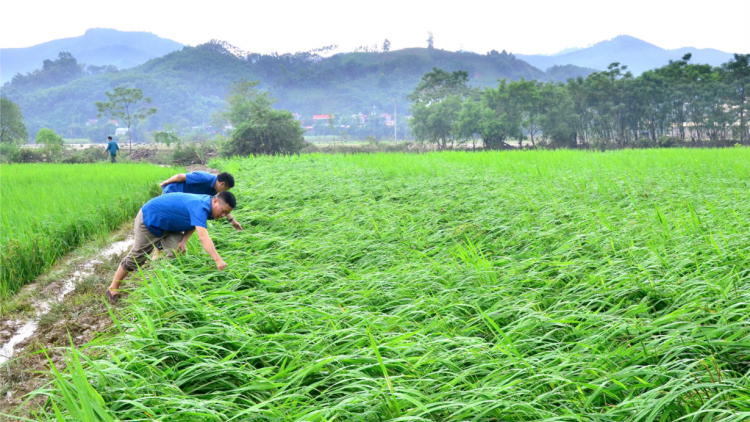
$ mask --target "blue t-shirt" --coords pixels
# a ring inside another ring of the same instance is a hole
[[[207,172],[195,171],[197,172],[192,172],[186,173],[186,182],[174,183],[166,185],[163,189],[163,194],[179,192],[194,194],[207,195],[212,196],[218,194],[214,187],[217,180],[217,176]]]
[[[109,151],[111,155],[116,155],[116,154],[119,149],[119,148],[118,144],[114,141],[109,141],[106,149],[105,150],[105,151]]]
[[[197,226],[207,228],[207,220],[213,219],[211,212],[211,196],[180,193],[159,196],[147,202],[142,209],[143,221],[150,232],[157,236],[162,236],[165,231],[174,232],[182,232],[192,230]]]

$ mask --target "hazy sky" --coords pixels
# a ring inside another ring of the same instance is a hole
[[[551,54],[568,47],[584,46],[625,33],[665,48],[691,46],[701,48],[711,47],[729,52],[750,53],[750,31],[747,24],[750,13],[750,0],[626,0],[515,0],[511,1],[439,0],[398,0],[353,1],[211,0],[130,0],[122,2],[82,0],[2,0],[0,7],[0,48],[25,47],[55,39],[82,35],[87,28],[99,27],[130,31],[146,31],[186,44],[195,45],[214,39],[224,40],[247,51],[264,53],[301,51],[337,43],[340,51],[350,51],[361,45],[381,44],[387,37],[393,49],[426,45],[427,31],[434,32],[435,47],[450,50],[462,49],[483,53],[493,49],[526,54]]]

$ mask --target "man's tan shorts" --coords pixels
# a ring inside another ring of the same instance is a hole
[[[179,232],[164,232],[161,237],[155,235],[149,231],[143,221],[142,209],[138,214],[134,221],[134,231],[135,237],[133,247],[126,257],[121,262],[121,266],[129,272],[135,271],[144,264],[153,251],[155,242],[156,244],[160,240],[168,257],[173,258],[174,252],[177,248],[178,244],[183,238],[183,233]]]

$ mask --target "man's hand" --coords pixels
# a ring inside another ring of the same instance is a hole
[[[186,244],[187,242],[180,241],[177,246],[178,251],[182,253],[186,253]]]
[[[217,270],[222,271],[227,267],[227,263],[222,260],[224,259],[218,258],[220,259],[216,261]]]
[[[168,181],[163,181],[165,182],[160,183],[160,187],[162,187],[162,188],[168,184],[169,184]]]
[[[232,227],[237,231],[242,231],[243,229],[240,223],[235,219],[234,218],[231,222]]]

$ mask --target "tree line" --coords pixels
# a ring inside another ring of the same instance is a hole
[[[734,59],[718,67],[690,63],[691,55],[687,54],[682,59],[634,77],[627,67],[613,62],[606,71],[596,72],[585,77],[569,78],[566,83],[544,82],[521,79],[516,81],[500,80],[497,87],[473,88],[468,87],[468,71],[449,72],[435,68],[423,76],[421,82],[409,96],[413,118],[409,123],[417,141],[434,144],[439,150],[466,143],[481,143],[486,148],[494,149],[507,147],[515,140],[520,147],[525,140],[534,146],[540,141],[555,147],[656,146],[669,146],[682,143],[719,145],[734,142],[745,144],[750,138],[747,115],[749,107],[747,89],[750,85],[750,55],[735,54]]]

